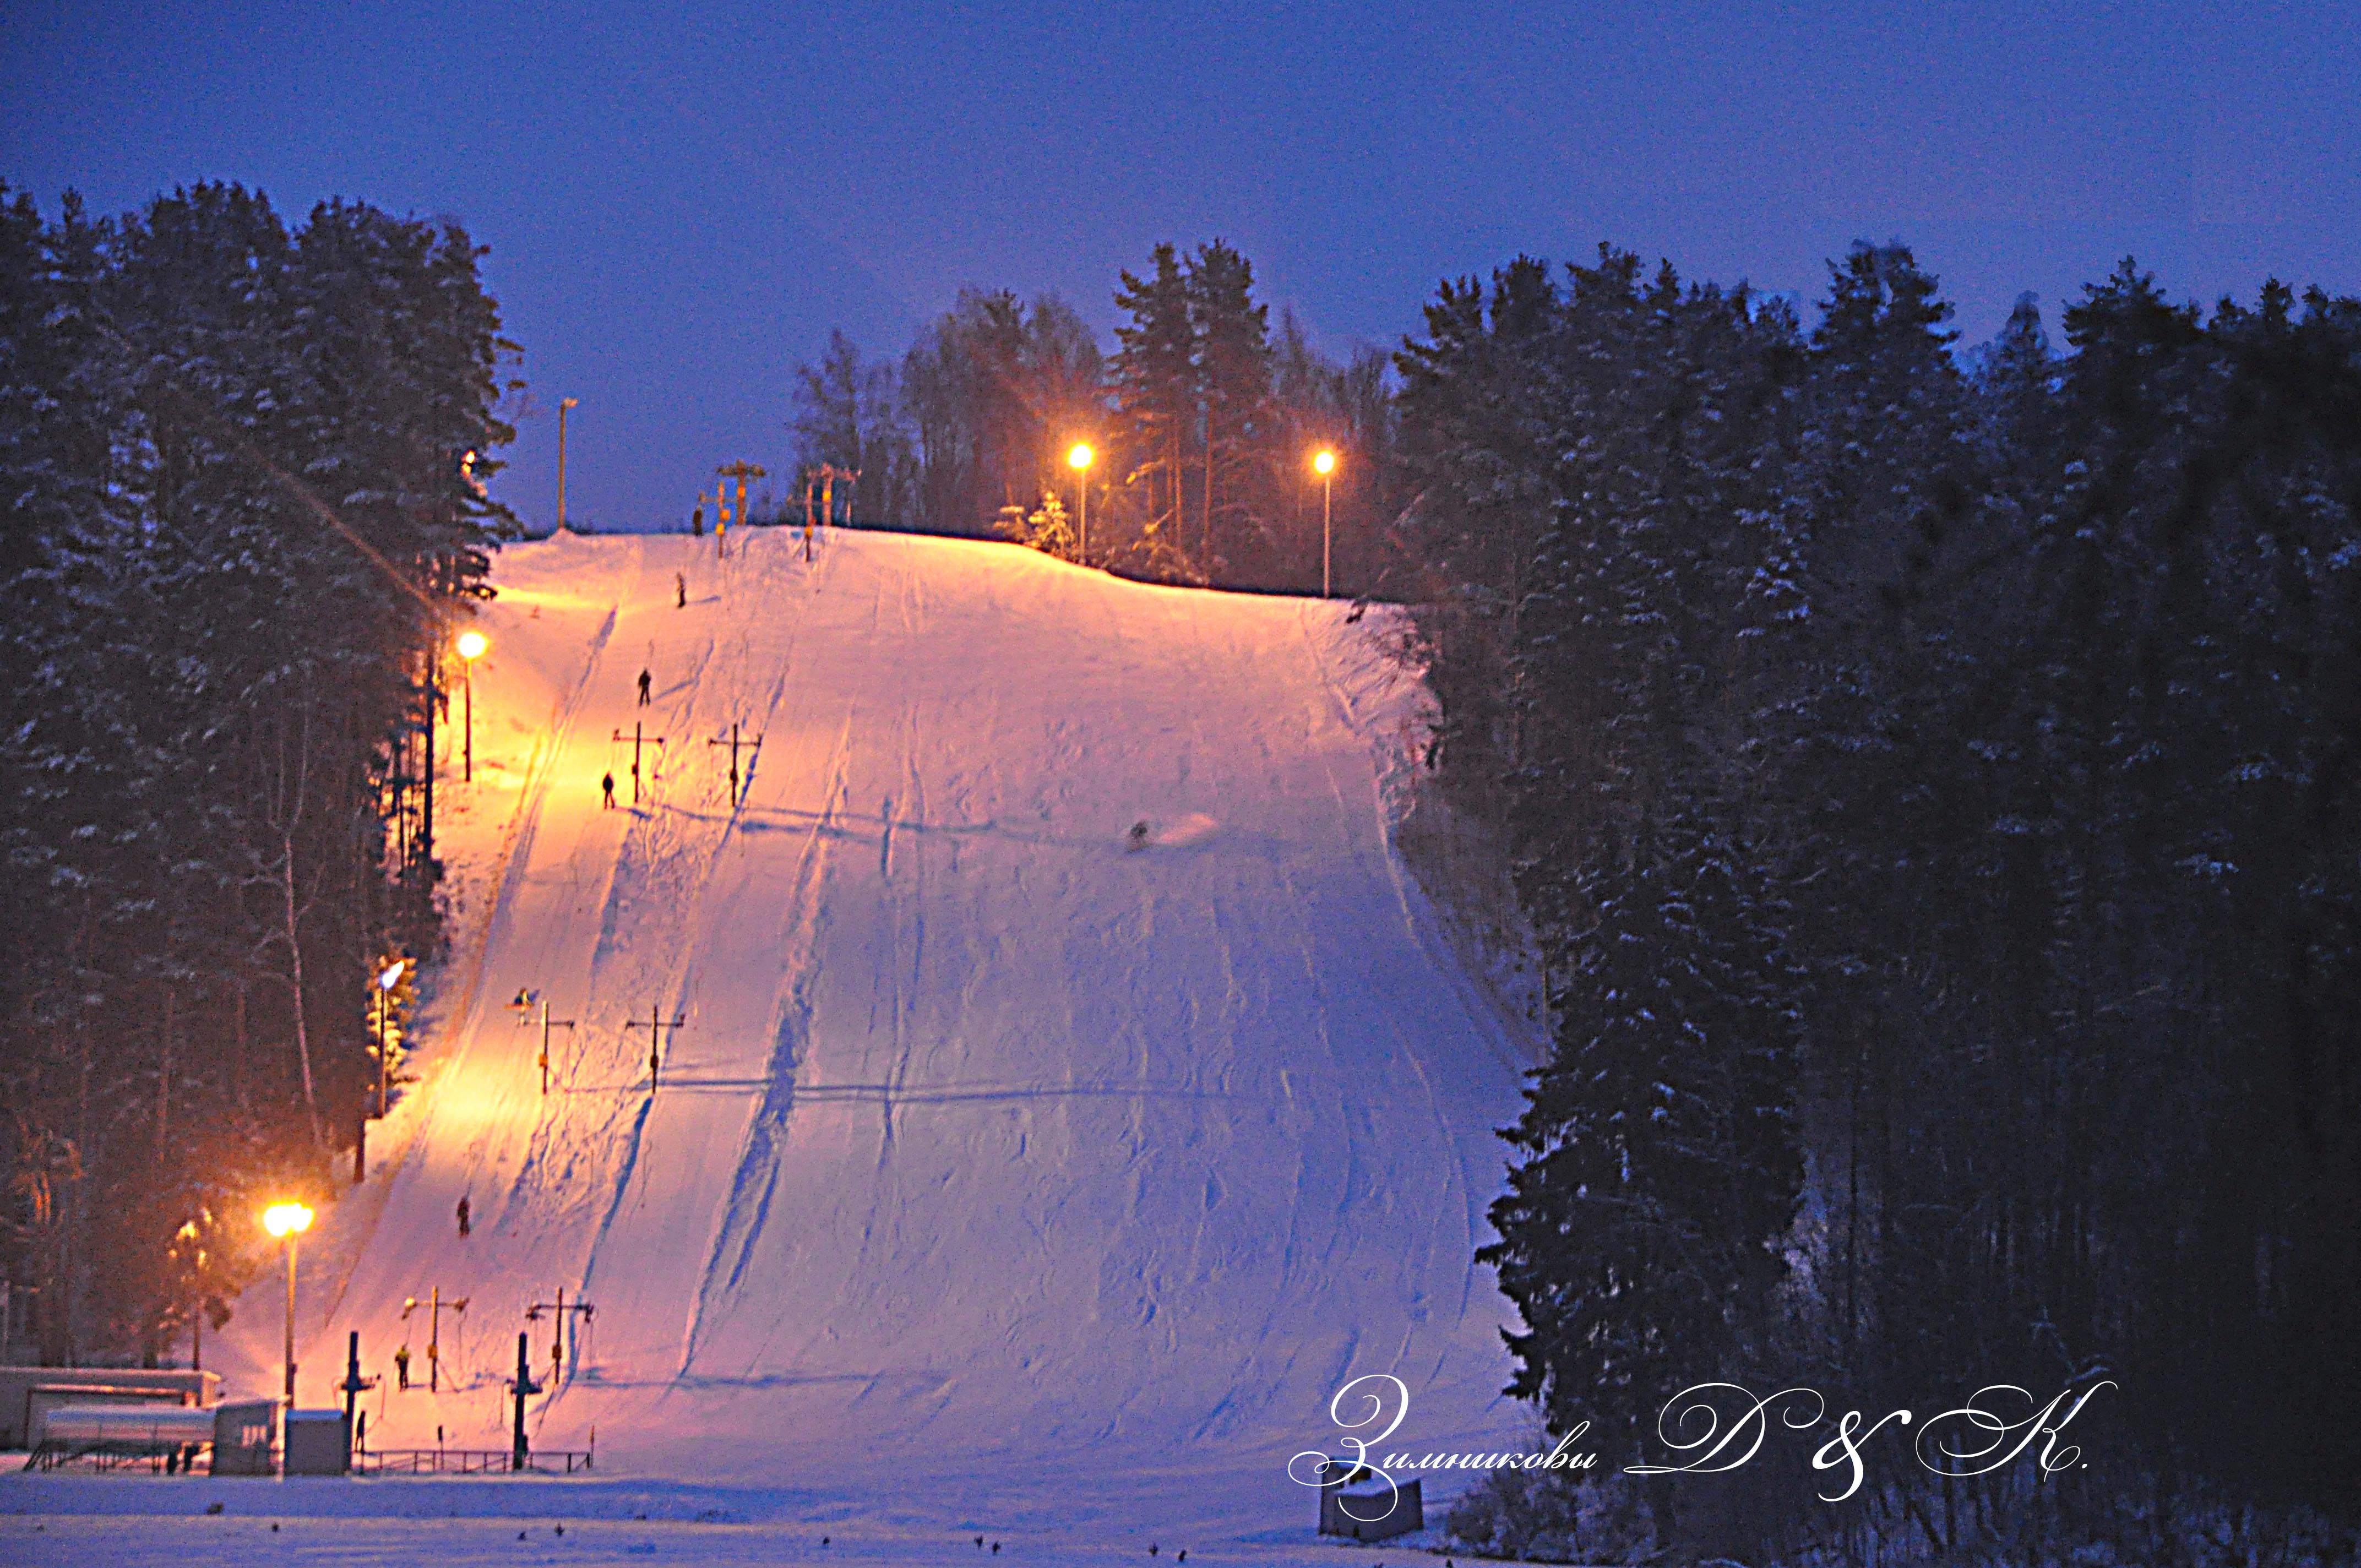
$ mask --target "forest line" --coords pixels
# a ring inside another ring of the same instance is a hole
[[[1071,444],[1092,442],[1091,562],[1146,580],[1309,591],[1320,579],[1313,449],[1336,451],[1338,591],[1408,603],[1437,709],[1424,800],[1470,824],[1508,867],[1543,978],[1552,1053],[1510,1136],[1489,1262],[1521,1314],[1515,1391],[1619,1466],[1652,1451],[1665,1401],[1700,1380],[1809,1384],[1848,1409],[1948,1403],[1989,1382],[2109,1391],[2086,1418],[2103,1469],[1951,1480],[1892,1467],[1840,1517],[1764,1469],[1719,1488],[1504,1481],[1471,1495],[1452,1523],[1469,1549],[1567,1557],[1602,1552],[2051,1554],[2103,1541],[2122,1560],[2171,1553],[2252,1502],[2330,1507],[2361,1456],[2336,1400],[2361,1379],[2348,1303],[2361,1296],[2361,302],[2269,283],[2252,304],[2176,302],[2128,260],[2047,323],[2028,298],[1993,343],[1961,352],[1938,283],[1904,246],[1855,246],[1810,312],[1616,251],[1444,283],[1400,349],[1328,364],[1284,314],[1274,334],[1246,258],[1216,241],[1122,276],[1114,354],[1060,302],[971,290],[894,363],[872,364],[840,334],[793,389],[798,461],[851,474],[854,519],[975,535],[997,530],[1070,556]],[[507,441],[500,322],[465,233],[331,202],[293,228],[236,186],[197,186],[116,221],[0,205],[0,459],[10,601],[0,845],[9,865],[0,1010],[0,1255],[44,1359],[158,1355],[239,1285],[258,1194],[329,1181],[375,1087],[370,977],[437,942],[424,751],[449,641],[511,521],[481,488]]]

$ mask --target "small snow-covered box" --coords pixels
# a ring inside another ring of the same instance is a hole
[[[324,1409],[287,1409],[283,1421],[283,1474],[287,1475],[333,1475],[346,1474],[349,1467],[349,1449],[343,1410],[334,1408]]]
[[[271,1473],[271,1455],[280,1408],[277,1400],[246,1400],[214,1406],[212,1466],[214,1475],[267,1475]]]
[[[1350,1460],[1332,1458],[1322,1464],[1320,1474],[1320,1516],[1318,1532],[1372,1542],[1423,1530],[1422,1490],[1419,1477],[1395,1486],[1372,1469]]]

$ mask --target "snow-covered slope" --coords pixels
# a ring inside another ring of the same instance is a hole
[[[445,1391],[368,1395],[371,1442],[504,1445],[505,1376],[530,1302],[588,1299],[597,1310],[531,1420],[543,1447],[598,1445],[600,1471],[794,1486],[885,1511],[1134,1517],[1142,1507],[1249,1528],[1302,1525],[1312,1499],[1282,1474],[1287,1454],[1334,1442],[1327,1400],[1348,1376],[1389,1371],[1413,1392],[1398,1443],[1424,1452],[1520,1434],[1489,1274],[1471,1266],[1525,1055],[1451,959],[1389,843],[1384,782],[1417,694],[1338,604],[1140,587],[1002,545],[869,533],[831,535],[807,565],[797,536],[760,533],[717,563],[709,539],[563,537],[503,551],[475,684],[475,783],[445,774],[444,840],[462,904],[412,1089],[375,1134],[370,1184],[324,1215],[302,1269],[301,1402],[327,1404],[351,1328],[373,1373],[405,1342],[424,1384],[426,1322],[401,1304],[435,1288],[470,1305],[445,1335]],[[279,1308],[267,1282],[247,1297],[231,1336],[232,1387],[275,1388]],[[561,1020],[546,1097],[534,1063],[541,1036],[506,1008],[521,987],[545,992]],[[741,806],[728,798],[730,724],[763,739]],[[653,736],[642,804],[630,807],[632,724]],[[650,1093],[650,1009],[667,1020],[659,1087]],[[549,1374],[548,1318],[532,1326],[537,1376]],[[599,777],[612,769],[622,808],[601,810]]]

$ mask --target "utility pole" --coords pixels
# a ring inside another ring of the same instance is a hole
[[[718,476],[736,478],[736,512],[742,528],[746,521],[746,485],[748,477],[767,477],[767,472],[763,467],[741,461],[717,468]]]
[[[430,1391],[439,1390],[439,1315],[442,1310],[448,1309],[463,1315],[467,1307],[468,1298],[460,1298],[449,1302],[443,1301],[438,1286],[431,1289],[429,1302],[422,1303],[414,1298],[406,1298],[401,1316],[405,1322],[414,1309],[423,1304],[428,1305],[430,1310],[430,1343],[428,1348]]]
[[[730,756],[729,777],[732,807],[741,804],[738,754],[741,743],[740,723],[733,721],[727,740],[718,738],[707,741],[709,746],[729,745]],[[758,751],[763,737],[759,734],[744,743],[750,751],[747,773],[750,776],[752,764],[752,753]]]
[[[1312,466],[1322,480],[1323,497],[1323,598],[1332,596],[1331,566],[1333,542],[1332,517],[1333,475],[1338,459],[1333,449],[1323,447],[1312,455]]]
[[[556,529],[562,532],[566,527],[566,413],[579,403],[577,398],[566,397],[562,399],[559,407],[556,517]]]
[[[419,838],[420,863],[430,897],[433,884],[434,839],[434,794],[435,768],[434,737],[436,718],[438,669],[441,656],[439,627],[426,656],[424,757],[421,828]]]
[[[518,1356],[516,1375],[511,1385],[514,1409],[512,1436],[511,1470],[520,1474],[527,1468],[528,1447],[524,1428],[525,1401],[528,1396],[541,1391],[541,1386],[531,1380],[528,1361],[528,1334],[522,1330],[518,1336]]]
[[[525,1315],[529,1321],[539,1321],[543,1311],[553,1311],[555,1317],[553,1345],[553,1382],[556,1376],[555,1368],[561,1368],[565,1359],[566,1320],[568,1313],[577,1314],[586,1321],[595,1315],[595,1307],[584,1301],[566,1302],[562,1286],[556,1290],[555,1305],[536,1302],[531,1304]],[[578,1350],[579,1332],[577,1329],[575,1344]]]
[[[354,1444],[356,1431],[356,1405],[357,1394],[375,1387],[377,1378],[363,1378],[358,1357],[358,1331],[351,1331],[348,1335],[348,1358],[346,1376],[341,1386],[345,1395],[345,1408],[348,1464]]]
[[[284,1363],[284,1404],[291,1410],[295,1404],[296,1365],[293,1350],[293,1321],[296,1309],[297,1243],[291,1234],[286,1247],[287,1263]]]
[[[749,477],[767,477],[767,471],[760,466],[740,461],[716,469],[720,477],[736,478],[736,512],[742,527],[746,524],[746,485]]]
[[[520,1027],[529,1022],[531,1009],[537,1004],[540,1012],[542,1041],[539,1058],[542,1095],[547,1095],[549,1084],[551,1030],[555,1027],[576,1028],[576,1021],[552,1019],[546,995],[537,995],[528,990],[521,990],[517,997],[510,1005],[511,1010],[518,1014]]]
[[[631,774],[632,788],[632,803],[635,806],[641,802],[641,769],[642,749],[644,744],[664,745],[665,737],[643,737],[642,722],[635,720],[634,735],[631,738],[633,749]],[[619,743],[625,739],[617,729],[611,739]]]
[[[657,1090],[661,1063],[661,1042],[663,1030],[669,1028],[675,1031],[686,1024],[685,1017],[677,1014],[668,1022],[662,1020],[659,1007],[652,1002],[650,1019],[646,1021],[628,1020],[625,1028],[649,1027],[651,1031],[651,1052],[649,1063],[651,1073],[651,1094]]]

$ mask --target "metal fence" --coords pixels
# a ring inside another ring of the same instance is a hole
[[[353,1457],[353,1472],[366,1475],[468,1475],[511,1473],[516,1469],[511,1451],[432,1448],[357,1451]],[[522,1468],[530,1472],[569,1475],[592,1469],[593,1453],[582,1451],[541,1450],[529,1453]]]

